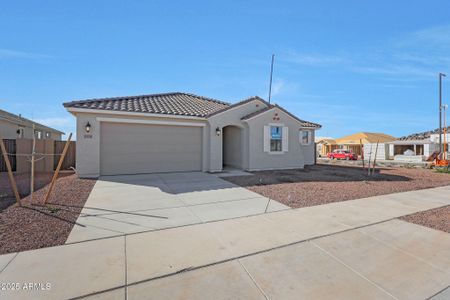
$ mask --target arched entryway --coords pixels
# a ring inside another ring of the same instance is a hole
[[[223,168],[235,168],[242,169],[243,162],[242,158],[243,154],[242,131],[241,127],[230,125],[222,128],[223,133],[222,146],[222,162]]]

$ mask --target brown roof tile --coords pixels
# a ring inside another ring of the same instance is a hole
[[[63,104],[66,107],[105,110],[111,111],[134,112],[190,116],[205,117],[217,111],[227,108],[230,104],[222,101],[186,93],[175,92],[175,93],[156,94],[124,97],[106,98],[92,99],[68,102]]]

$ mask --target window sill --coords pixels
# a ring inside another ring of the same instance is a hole
[[[271,155],[277,155],[284,154],[287,152],[281,151],[268,151],[270,152],[266,152]]]

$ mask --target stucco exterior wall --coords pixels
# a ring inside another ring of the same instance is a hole
[[[315,130],[309,129],[300,129],[303,131],[309,131],[310,133],[310,142],[308,145],[300,144],[301,149],[304,159],[304,165],[313,165],[316,163],[315,152]],[[300,140],[300,132],[299,134],[299,142]]]
[[[77,121],[77,134],[76,153],[77,157],[76,162],[76,169],[79,176],[83,178],[96,178],[100,176],[100,122],[105,122],[109,120],[113,121],[122,120],[122,122],[130,121],[145,122],[168,122],[180,124],[191,123],[206,125],[206,121],[202,120],[197,120],[178,118],[150,117],[113,114],[100,114],[80,112],[76,112],[75,114]],[[85,130],[85,125],[89,122],[91,126],[91,131],[89,134]],[[206,148],[206,141],[203,139],[202,149]],[[206,165],[201,168],[206,170]],[[204,132],[206,127],[203,127]]]
[[[209,127],[209,159],[208,170],[211,172],[218,172],[222,171],[223,153],[222,155],[223,145],[223,134],[222,130],[224,126],[232,125],[240,127],[243,141],[248,140],[248,127],[241,120],[241,118],[256,111],[260,110],[266,107],[265,103],[256,99],[235,107],[216,115],[212,116],[208,119]],[[241,142],[242,165],[245,170],[248,166],[249,151],[248,151],[248,142]],[[216,130],[217,126],[221,130],[221,134],[217,137]]]
[[[33,137],[33,129],[30,127],[20,126],[16,124],[6,121],[0,119],[0,135],[1,135],[3,139],[17,139],[21,138],[28,139],[32,139]],[[54,132],[46,130],[38,126],[36,126],[36,130],[41,130],[43,133],[43,138],[41,139],[61,140],[61,134]],[[23,128],[23,137],[20,137],[17,133],[18,128]],[[45,138],[45,132],[50,132],[51,136],[50,138]]]
[[[247,120],[249,131],[249,161],[248,170],[278,169],[289,168],[303,168],[305,164],[314,164],[314,134],[312,134],[310,145],[302,145],[300,142],[300,127],[298,122],[288,115],[279,109],[275,108],[254,118]],[[288,148],[286,152],[280,153],[276,153],[264,152],[264,126],[273,125],[288,127]]]

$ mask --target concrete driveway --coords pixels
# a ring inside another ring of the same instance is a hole
[[[290,208],[280,203],[275,201],[221,179],[217,176],[200,172],[187,172],[185,173],[171,173],[113,176],[104,176],[98,180],[93,189],[66,243],[70,243],[120,235],[207,222],[227,219],[264,213],[267,206],[267,211],[276,211]]]

